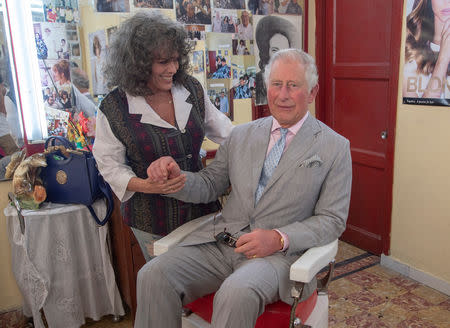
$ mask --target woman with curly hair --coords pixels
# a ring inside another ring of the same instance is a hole
[[[447,0],[415,0],[412,12],[407,16],[407,32],[405,57],[403,87],[403,97],[424,98],[450,98],[449,85],[450,41],[450,6]]]
[[[173,230],[184,223],[195,218],[218,210],[220,205],[216,202],[205,204],[195,204],[178,201],[163,195],[181,189],[185,181],[184,175],[165,183],[154,183],[148,179],[146,171],[150,163],[162,156],[173,156],[183,170],[194,172],[201,170],[200,148],[205,135],[219,144],[226,139],[232,127],[228,118],[215,108],[199,82],[188,74],[190,45],[186,39],[187,33],[181,24],[155,13],[140,12],[124,22],[115,33],[109,49],[104,68],[104,75],[111,87],[115,87],[102,101],[99,108],[96,125],[96,137],[93,150],[100,171],[122,204],[121,208],[124,220],[132,229],[135,234],[147,261],[151,258],[153,241]]]

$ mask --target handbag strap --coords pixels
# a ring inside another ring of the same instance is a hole
[[[99,187],[101,191],[105,197],[107,201],[107,212],[104,219],[100,220],[96,214],[92,206],[93,205],[87,205],[88,208],[94,219],[98,225],[103,226],[107,223],[111,216],[113,211],[114,205],[114,201],[113,199],[111,187],[106,183],[101,175],[99,175]]]
[[[44,146],[44,149],[47,149],[49,145],[50,146],[55,146],[57,141],[58,142],[66,148],[67,148],[75,150],[76,148],[69,140],[61,136],[49,136],[51,137],[47,138]]]

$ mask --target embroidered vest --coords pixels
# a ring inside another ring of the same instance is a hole
[[[182,170],[196,172],[202,168],[201,159],[199,153],[204,137],[204,124],[205,116],[204,95],[202,87],[196,79],[187,76],[182,84],[191,93],[186,102],[193,104],[185,129],[165,128],[140,122],[141,114],[129,114],[127,99],[125,92],[117,88],[110,92],[102,102],[99,109],[104,113],[116,138],[122,142],[126,148],[127,163],[139,178],[147,178],[146,170],[150,163],[163,156],[172,156],[176,161]],[[218,202],[214,202],[207,204],[197,204],[187,203],[157,194],[148,194],[136,192],[130,199],[122,204],[121,208],[124,221],[130,226],[154,234],[165,235],[184,223],[200,216],[208,214],[218,210],[220,206]]]

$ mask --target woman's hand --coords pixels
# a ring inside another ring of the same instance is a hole
[[[175,193],[179,191],[183,188],[186,181],[186,175],[178,175],[180,176],[170,179],[163,182],[158,182],[152,181],[149,177],[145,181],[146,189],[145,193],[160,194],[168,194]]]
[[[143,179],[136,177],[131,178],[127,186],[127,190],[135,192],[138,192],[150,194],[169,194],[174,193],[179,191],[183,188],[186,181],[186,175],[180,175],[174,178],[163,181],[155,181],[149,178]]]

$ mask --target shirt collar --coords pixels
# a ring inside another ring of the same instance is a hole
[[[168,128],[175,128],[161,118],[146,101],[144,97],[140,96],[133,96],[127,93],[126,94],[130,114],[142,114],[141,121],[143,123],[149,123],[158,126]],[[171,89],[175,110],[175,115],[178,126],[181,129],[185,127],[187,123],[192,105],[186,102],[186,101],[190,94],[188,90],[183,85],[173,85]]]
[[[294,125],[288,128],[288,132],[293,133],[291,134],[296,135],[309,115],[309,112],[307,111],[303,118]],[[273,117],[271,132],[272,133],[278,129],[282,127],[281,126],[277,120]]]

